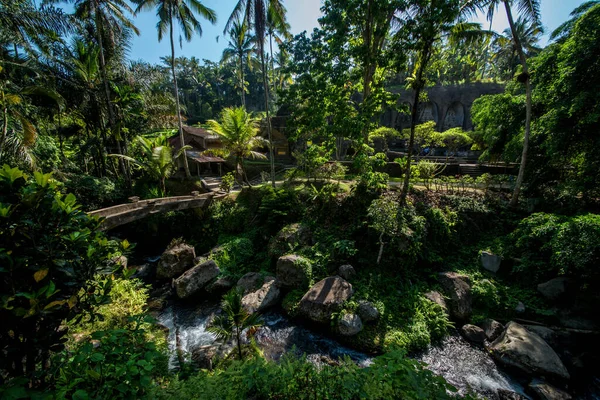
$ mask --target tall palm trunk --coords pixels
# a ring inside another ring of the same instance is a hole
[[[515,46],[517,50],[522,67],[526,88],[526,116],[524,140],[520,166],[513,194],[510,202],[510,206],[513,207],[517,206],[520,193],[524,178],[525,171],[528,152],[532,113],[532,91],[530,78],[527,63],[520,39],[519,39],[508,0],[504,0],[504,3]]]
[[[245,85],[244,83],[245,81],[243,57],[244,58],[243,52],[239,54],[240,62],[240,75],[241,95],[241,100],[242,104],[241,104],[245,109],[246,107],[245,94]]]
[[[180,108],[177,79],[175,69],[175,51],[173,33],[173,22],[172,11],[170,8],[169,12],[170,32],[171,56],[171,69],[174,86],[174,93],[176,101],[177,112],[178,120],[178,125],[180,137],[181,147],[185,146],[181,113]],[[187,178],[191,178],[187,157],[184,150],[181,156],[183,159],[185,172]]]
[[[269,104],[269,94],[268,81],[265,61],[264,52],[264,36],[258,40],[260,40],[259,47],[261,59],[264,93],[266,113],[267,127],[269,146],[270,161],[271,171],[271,178],[272,186],[275,187],[275,175],[274,158],[274,154],[272,136],[272,130],[270,117]]]
[[[274,63],[273,53],[272,38],[273,34],[269,32],[270,52],[270,56],[271,72],[273,84],[273,93],[276,94],[276,90],[277,90],[275,74]]]
[[[96,22],[97,30],[96,28],[99,53],[100,67],[103,83],[109,117],[109,129],[114,136],[115,123],[116,119],[111,99],[105,60],[103,42],[103,28],[102,19],[99,15],[99,11],[97,11]],[[125,165],[124,160],[119,159],[119,164],[122,174],[130,183]],[[119,138],[115,138],[117,149],[118,154],[123,154]],[[98,10],[98,4],[96,4],[96,9]]]
[[[433,43],[428,43],[423,50],[421,62],[418,65],[416,80],[416,85],[414,91],[413,105],[411,111],[411,126],[409,143],[407,155],[405,175],[403,186],[400,198],[400,205],[405,206],[409,187],[411,170],[411,160],[414,144],[415,130],[418,120],[418,109],[420,94],[423,88],[422,78],[430,57],[430,50]]]

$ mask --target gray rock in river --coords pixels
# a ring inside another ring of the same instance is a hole
[[[480,261],[483,268],[488,271],[495,273],[499,271],[502,261],[502,257],[486,251],[482,251],[480,255]]]
[[[298,255],[289,255],[278,258],[276,272],[278,282],[282,287],[289,288],[304,288],[308,286],[311,273],[311,268],[310,261]]]
[[[539,400],[571,400],[572,396],[566,392],[551,385],[541,380],[535,379],[529,385],[529,387]]]
[[[557,300],[565,294],[568,282],[568,278],[562,277],[558,277],[560,278],[555,278],[543,283],[539,284],[537,287],[537,291],[544,297],[549,300]]]
[[[358,315],[354,314],[345,314],[340,317],[338,324],[338,331],[341,335],[346,336],[353,336],[359,333],[363,329],[363,325],[361,319]]]
[[[245,294],[252,292],[260,288],[264,282],[264,278],[260,273],[256,272],[249,272],[242,276],[237,282],[236,286],[242,290],[244,295]]]
[[[339,276],[332,276],[324,279],[318,282],[312,287],[308,291],[302,298],[299,303],[298,308],[299,313],[315,322],[328,323],[333,313],[340,310],[344,302],[348,300],[353,295],[353,289],[351,284]]]
[[[372,322],[377,320],[381,316],[378,310],[372,302],[366,301],[362,300],[364,301],[360,301],[357,309],[357,313],[364,322]]]
[[[347,280],[351,280],[356,274],[355,268],[348,264],[347,265],[343,265],[339,267],[338,271],[338,275],[342,277],[343,279]]]
[[[194,265],[195,251],[193,247],[181,242],[175,246],[168,249],[163,253],[157,266],[157,279],[170,279],[178,277]]]
[[[450,313],[452,317],[460,321],[468,321],[472,312],[472,305],[471,288],[468,282],[468,277],[452,272],[443,272],[438,274],[438,279],[444,290],[450,299],[449,304]]]
[[[468,340],[472,342],[481,344],[485,341],[486,337],[485,333],[483,329],[477,326],[469,324],[466,324],[461,327],[461,334]]]
[[[528,374],[538,376],[543,375],[547,375],[564,379],[569,379],[570,375],[558,356],[550,346],[540,337],[536,334],[529,331],[519,324],[511,321],[507,325],[505,330],[499,338],[491,344],[489,348],[495,359],[507,366],[516,368]]]
[[[235,282],[229,277],[221,277],[214,282],[210,284],[206,287],[206,291],[212,294],[220,294],[224,293],[228,291],[235,286]]]
[[[424,294],[424,297],[440,306],[447,314],[448,310],[448,309],[444,296],[440,293],[436,291],[431,291]]]
[[[261,288],[244,296],[242,299],[242,305],[247,312],[251,314],[257,312],[261,312],[278,304],[281,298],[281,291],[277,284],[276,280],[270,280],[263,284]]]
[[[206,262],[198,265],[186,272],[174,281],[174,286],[178,297],[183,299],[191,296],[197,293],[205,287],[208,283],[219,275],[220,271],[213,259]]]
[[[495,341],[502,333],[504,330],[504,326],[497,321],[488,318],[482,321],[479,325],[483,330],[485,334],[487,340],[491,342]]]

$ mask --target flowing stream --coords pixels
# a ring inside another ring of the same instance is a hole
[[[498,399],[497,393],[499,389],[518,393],[526,397],[521,386],[498,368],[488,354],[483,350],[472,346],[458,335],[449,336],[436,346],[432,346],[422,353],[414,356],[417,360],[425,362],[430,370],[442,376],[457,388],[461,395],[471,391],[490,399]],[[366,354],[345,347],[334,340],[291,321],[284,315],[276,311],[272,311],[263,315],[264,325],[255,334],[255,340],[267,359],[277,360],[284,354],[292,351],[299,355],[306,355],[308,360],[318,365],[335,363],[339,358],[348,357],[364,368],[372,363],[372,358]],[[171,353],[170,367],[174,369],[178,366],[178,351],[189,355],[196,347],[215,344],[215,337],[205,329],[212,317],[218,310],[218,305],[208,302],[193,307],[187,305],[173,304],[164,310],[158,317],[158,322],[169,329],[169,349]]]

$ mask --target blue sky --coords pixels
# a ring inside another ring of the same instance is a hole
[[[183,41],[183,48],[176,47],[176,56],[182,55],[215,61],[220,59],[222,52],[228,41],[223,35],[223,28],[237,0],[203,0],[204,4],[216,11],[218,20],[215,26],[202,20],[203,32],[202,37],[194,37],[190,43]],[[133,20],[142,33],[139,37],[134,38],[129,58],[133,60],[141,59],[149,62],[156,63],[160,62],[160,57],[170,55],[170,50],[168,38],[159,43],[157,38],[156,25],[157,18],[153,11],[147,11],[140,14]],[[291,25],[293,34],[297,34],[305,30],[310,31],[319,24],[317,20],[320,16],[321,0],[284,0],[288,13],[288,19]],[[570,12],[585,0],[541,0],[542,21],[548,33],[568,19]],[[503,8],[498,8],[492,29],[502,32],[508,25],[505,13]],[[484,23],[484,27],[488,27],[488,23],[482,15],[477,19]],[[547,42],[547,34],[542,43],[544,46]],[[175,39],[178,43],[178,34]],[[219,35],[218,43],[216,39]]]

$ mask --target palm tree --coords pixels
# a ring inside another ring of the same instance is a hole
[[[19,58],[18,47],[22,47],[29,52],[33,52],[34,45],[42,49],[48,36],[55,34],[59,35],[67,33],[71,31],[71,27],[67,16],[60,8],[56,8],[47,4],[42,7],[37,7],[34,1],[28,0],[17,1],[11,0],[0,0],[0,43],[12,43],[15,59]]]
[[[265,106],[271,170],[271,181],[274,188],[275,186],[275,171],[271,121],[270,120],[268,79],[265,58],[265,44],[267,25],[267,13],[272,13],[272,17],[274,21],[285,21],[286,10],[281,0],[238,0],[236,5],[225,27],[224,33],[230,30],[233,23],[240,20],[244,20],[247,23],[254,29],[259,54],[261,62],[263,82]]]
[[[246,107],[245,94],[246,88],[244,70],[244,60],[246,60],[248,65],[250,65],[251,54],[254,50],[254,37],[248,34],[248,26],[246,22],[235,21],[229,33],[230,39],[227,47],[223,52],[222,58],[224,62],[226,62],[236,57],[239,64],[239,73],[241,97],[241,106]]]
[[[583,3],[572,11],[569,16],[573,17],[562,24],[552,32],[550,36],[550,40],[561,40],[568,36],[572,30],[575,25],[576,21],[588,11],[596,5],[600,4],[600,0],[591,0]]]
[[[252,150],[264,145],[264,139],[257,135],[259,131],[259,119],[251,116],[243,106],[237,108],[225,108],[221,114],[221,123],[211,119],[207,123],[210,129],[221,137],[224,147],[235,159],[236,175],[241,177],[240,182],[245,182],[250,186],[245,170],[243,162],[244,158],[267,158],[262,154]]]
[[[504,66],[504,70],[509,73],[509,79],[513,77],[520,62],[518,54],[513,37],[513,33],[510,28],[504,30],[503,35],[497,36],[494,43],[498,49],[494,57],[497,61],[496,65]],[[516,32],[527,58],[536,56],[542,50],[537,45],[544,32],[541,26],[535,24],[531,24],[527,18],[522,16],[515,22]]]
[[[173,149],[169,144],[168,139],[169,135],[165,133],[152,139],[137,136],[135,139],[138,145],[142,156],[138,159],[127,156],[118,154],[111,154],[112,157],[118,157],[131,162],[141,167],[144,172],[150,176],[159,180],[163,197],[166,193],[165,181],[172,175],[176,165],[176,159],[188,149],[192,147],[184,145],[174,156]]]
[[[215,24],[217,19],[215,11],[207,7],[199,0],[133,0],[138,5],[135,11],[135,15],[144,10],[156,9],[156,12],[159,19],[157,26],[159,43],[167,32],[169,32],[171,51],[170,63],[178,114],[178,123],[181,145],[185,146],[177,81],[175,69],[174,21],[178,22],[186,41],[190,42],[195,30],[200,37],[202,34],[202,27],[195,15],[196,12],[203,18],[209,21],[210,23]],[[187,157],[183,153],[183,160],[186,176],[191,177]]]
[[[213,333],[220,340],[228,340],[235,336],[238,351],[239,359],[243,358],[241,346],[241,335],[245,329],[253,330],[261,326],[263,322],[257,314],[249,314],[242,306],[242,293],[235,288],[225,294],[222,303],[224,315],[217,316],[209,327],[207,327],[207,331]]]
[[[275,40],[278,45],[282,44],[284,40],[289,40],[292,36],[290,32],[291,26],[287,21],[284,14],[282,15],[273,8],[269,8],[267,15],[267,34],[269,38],[270,53],[269,56],[271,68],[273,87],[273,93],[276,94],[277,85],[276,84],[274,63],[273,40]]]
[[[410,182],[411,168],[411,159],[415,142],[415,132],[419,117],[419,104],[421,97],[421,93],[426,84],[426,71],[429,66],[434,50],[435,43],[442,38],[442,34],[450,34],[450,37],[458,36],[475,38],[473,25],[465,23],[454,24],[459,16],[458,4],[454,2],[435,0],[411,2],[400,17],[412,22],[406,25],[408,31],[402,29],[397,32],[396,36],[400,40],[404,40],[402,36],[407,35],[414,41],[415,60],[414,65],[414,71],[408,82],[414,94],[411,110],[411,124],[404,179],[402,191],[400,197],[400,204],[405,206]]]
[[[0,143],[0,162],[3,162],[3,158],[10,155],[16,156],[25,160],[32,166],[34,165],[34,159],[31,153],[31,147],[35,142],[37,135],[37,131],[31,121],[27,118],[23,112],[23,106],[24,98],[20,96],[21,88],[15,86],[9,81],[0,80],[0,116],[1,120]],[[13,134],[9,136],[9,127]],[[0,65],[0,74],[3,69]]]
[[[75,4],[75,16],[80,19],[90,21],[94,24],[97,43],[99,47],[99,52],[100,70],[103,82],[109,118],[109,128],[112,132],[116,127],[116,115],[112,104],[105,52],[106,47],[104,42],[106,38],[112,39],[127,30],[132,31],[139,36],[139,31],[130,19],[127,18],[124,12],[133,13],[132,9],[129,6],[124,0],[74,0]],[[123,174],[129,179],[124,162],[120,159],[120,166]],[[121,145],[121,138],[117,137],[115,139],[119,153],[122,154]]]
[[[513,194],[510,203],[513,207],[517,205],[524,177],[527,159],[531,127],[532,111],[532,90],[526,54],[512,13],[511,6],[516,3],[519,12],[533,24],[541,27],[540,0],[465,0],[463,7],[464,12],[472,14],[479,10],[487,12],[487,16],[490,21],[492,20],[497,7],[503,4],[506,12],[515,47],[522,67],[522,72],[516,79],[526,85],[526,116],[524,140],[520,166]]]

